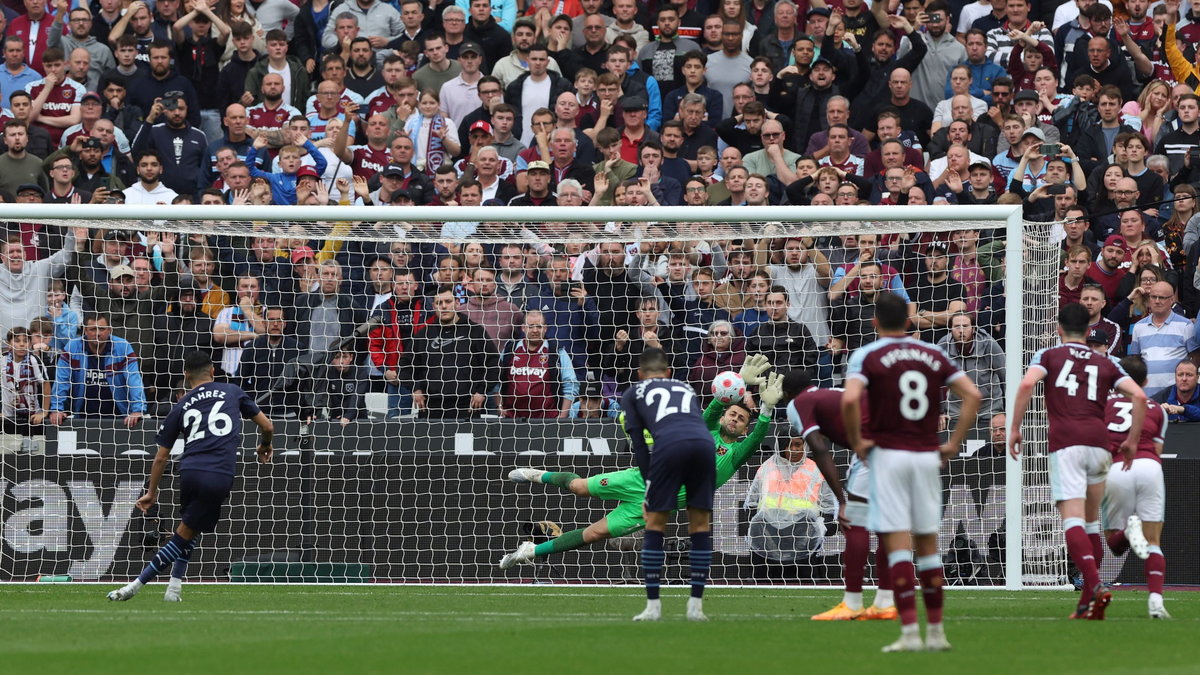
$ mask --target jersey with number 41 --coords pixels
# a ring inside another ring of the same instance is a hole
[[[914,451],[936,451],[940,445],[938,427],[943,388],[965,374],[940,347],[908,337],[888,337],[879,339],[862,347],[853,354],[848,364],[847,378],[861,381],[866,387],[870,415],[864,435],[881,448]]]
[[[1135,458],[1148,458],[1161,463],[1161,459],[1155,447],[1163,443],[1168,423],[1167,418],[1158,402],[1151,399],[1147,401],[1146,417],[1137,445]],[[1121,459],[1120,445],[1124,442],[1132,425],[1132,413],[1133,403],[1123,395],[1117,394],[1108,398],[1105,412],[1111,451],[1117,461]]]
[[[256,417],[261,409],[239,386],[226,383],[208,382],[190,390],[176,403],[159,428],[156,441],[159,446],[171,448],[182,433],[184,437],[183,455],[180,461],[180,470],[192,470],[207,471],[231,476],[236,474],[236,464],[241,442],[242,420]]]
[[[1029,366],[1029,370],[1041,370],[1045,375],[1045,397],[1049,426],[1049,451],[1054,452],[1072,446],[1081,445],[1108,449],[1109,441],[1105,425],[1105,406],[1111,390],[1128,377],[1119,365],[1106,356],[1095,352],[1082,343],[1066,343],[1057,346],[1043,349],[1036,353]]]

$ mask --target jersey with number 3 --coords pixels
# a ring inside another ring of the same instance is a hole
[[[1132,413],[1133,403],[1123,395],[1116,394],[1108,398],[1105,411],[1106,427],[1109,435],[1110,449],[1117,461],[1121,459],[1120,445],[1124,442],[1132,425]],[[1135,458],[1149,458],[1161,463],[1161,459],[1156,450],[1156,444],[1163,444],[1168,423],[1160,404],[1152,399],[1147,401],[1147,409],[1144,424],[1137,445]]]
[[[1106,356],[1095,352],[1082,343],[1067,343],[1037,351],[1030,364],[1030,370],[1041,370],[1045,375],[1045,400],[1049,422],[1049,451],[1054,452],[1068,447],[1080,445],[1104,448],[1109,448],[1109,440],[1104,424],[1106,403],[1110,392],[1120,382],[1128,377],[1119,365]]]
[[[888,449],[915,451],[936,451],[940,445],[938,432],[940,409],[944,386],[965,375],[940,347],[911,338],[882,338],[862,347],[853,354],[848,364],[847,378],[861,381],[866,387],[870,415],[864,436],[870,438],[877,446]]]
[[[184,438],[183,454],[180,460],[180,470],[198,470],[230,475],[236,475],[236,464],[241,442],[242,420],[256,417],[261,409],[247,393],[238,386],[226,383],[208,382],[190,390],[176,403],[159,428],[156,441],[159,446],[171,448],[180,436]]]

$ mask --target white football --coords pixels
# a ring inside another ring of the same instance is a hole
[[[718,374],[714,379],[711,386],[711,392],[716,399],[727,405],[742,401],[746,392],[746,384],[740,375],[732,371],[725,371]]]

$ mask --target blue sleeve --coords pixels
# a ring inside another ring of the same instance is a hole
[[[171,448],[178,438],[181,431],[181,406],[174,406],[163,421],[158,430],[156,437],[156,443],[158,446]]]
[[[65,408],[66,399],[70,396],[71,384],[70,380],[72,371],[70,360],[70,353],[67,349],[58,355],[59,362],[55,370],[55,381],[52,393],[50,407],[50,411],[58,411],[71,412]]]
[[[1200,350],[1200,331],[1197,331],[1193,323],[1192,330],[1192,334],[1186,344],[1187,351],[1190,353]]]
[[[562,397],[573,401],[577,398],[579,390],[579,384],[570,355],[565,349],[559,348],[558,353],[560,378],[562,386]]]
[[[496,18],[498,22],[508,33],[512,33],[517,16],[516,0],[501,0],[500,16]],[[470,16],[468,6],[468,17]]]
[[[647,75],[646,85],[648,101],[648,107],[647,126],[657,132],[661,127],[663,115],[662,106],[662,99],[659,86],[655,78]]]
[[[843,266],[838,266],[834,271],[830,283],[831,287],[839,282],[846,274],[846,270]]]
[[[319,175],[323,175],[328,166],[328,162],[318,148],[310,141],[306,141],[304,147],[313,158],[316,170]],[[352,128],[350,134],[353,134],[354,130]]]
[[[708,96],[706,101],[708,110],[707,109],[708,118],[707,122],[711,128],[715,128],[716,124],[722,119],[723,113],[723,95],[720,91],[713,90]]]
[[[145,413],[147,408],[144,385],[138,362],[131,348],[129,354],[130,358],[127,363],[125,373],[125,384],[128,392],[130,408],[127,413]]]
[[[851,355],[847,363],[846,370],[847,377],[851,375],[858,374],[863,375],[862,371],[867,351],[861,347]]]
[[[911,302],[911,300],[903,284],[903,282],[899,274],[893,276],[889,285],[892,292],[904,299],[906,303]]]
[[[637,465],[643,477],[646,478],[649,468],[650,452],[643,433],[645,426],[636,404],[636,391],[634,387],[630,387],[621,397],[621,407],[625,415],[624,427],[630,442],[630,446],[634,454]]]
[[[265,178],[270,180],[272,174],[263,171],[257,167],[257,148],[251,146],[247,153],[245,161],[250,171],[253,178]]]
[[[244,419],[251,419],[257,416],[261,411],[260,407],[248,393],[241,389],[239,400],[239,409]]]

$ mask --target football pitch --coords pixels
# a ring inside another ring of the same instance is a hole
[[[0,588],[0,662],[7,673],[134,673],[138,672],[279,673],[870,673],[896,666],[913,673],[1194,673],[1200,671],[1200,592],[1166,592],[1170,622],[1146,619],[1146,592],[1118,590],[1104,622],[1069,621],[1075,593],[953,590],[947,594],[947,634],[955,649],[951,653],[881,654],[878,648],[898,637],[898,624],[891,622],[812,622],[808,617],[837,603],[841,591],[793,589],[710,589],[706,595],[707,624],[683,621],[686,588],[664,589],[664,621],[638,625],[629,620],[644,604],[641,588],[483,587],[185,585],[185,602],[168,605],[160,599],[165,584],[153,584],[128,603],[111,603],[104,596],[114,585],[13,585]]]

